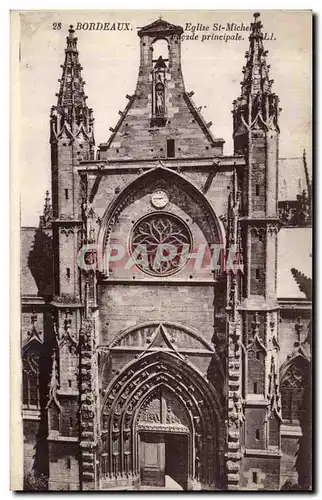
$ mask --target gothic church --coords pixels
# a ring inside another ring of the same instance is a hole
[[[93,110],[88,107],[75,32],[69,29],[57,100],[50,113],[50,137],[52,184],[38,228],[21,229],[22,261],[22,406],[24,441],[24,489],[29,490],[136,490],[165,488],[169,477],[181,490],[270,490],[311,488],[311,278],[292,262],[292,248],[309,233],[311,224],[311,187],[306,158],[279,159],[279,98],[273,91],[259,14],[253,16],[240,94],[233,103],[234,155],[223,155],[224,139],[214,137],[184,84],[181,66],[181,44],[182,28],[160,19],[138,30],[140,61],[137,84],[107,141],[95,148]],[[200,250],[215,247],[220,249],[217,262],[208,259],[207,265],[196,265]],[[290,192],[287,175],[301,177],[301,190]],[[174,252],[166,252],[156,266],[159,246],[166,243]],[[158,40],[167,41],[167,58],[157,53]],[[283,281],[289,288],[280,295],[280,269],[285,270]],[[190,258],[182,259],[185,248]]]

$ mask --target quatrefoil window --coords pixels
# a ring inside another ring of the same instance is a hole
[[[192,245],[192,237],[188,227],[178,216],[164,212],[159,212],[150,214],[139,220],[133,228],[130,240],[130,249],[132,258],[138,267],[143,271],[151,275],[158,276],[167,276],[177,272],[184,267],[188,260]]]

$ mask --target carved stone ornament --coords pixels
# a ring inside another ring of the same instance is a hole
[[[270,236],[274,236],[275,235],[279,232],[280,226],[279,222],[275,222],[277,223],[269,223],[267,226],[267,231]]]

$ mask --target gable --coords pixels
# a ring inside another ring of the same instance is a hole
[[[210,130],[211,123],[207,124],[189,95],[185,92],[177,92],[172,95],[172,101],[167,110],[167,121],[164,127],[155,127],[151,125],[151,90],[147,89],[147,94],[140,96],[136,94],[129,98],[129,102],[112,132],[108,142],[100,145],[100,156],[102,160],[109,158],[122,158],[143,157],[147,159],[167,158],[167,140],[171,139],[175,141],[175,158],[201,156],[207,157],[222,154],[224,140],[214,138]]]
[[[138,33],[139,36],[142,36],[151,34],[153,35],[166,33],[167,34],[173,34],[177,33],[182,34],[184,29],[180,26],[175,25],[170,23],[165,20],[160,18],[146,26],[140,29]]]
[[[136,88],[132,96],[127,95],[129,101],[123,112],[119,111],[120,117],[115,127],[110,129],[112,134],[107,142],[100,145],[100,160],[112,158],[120,159],[133,158],[155,159],[171,157],[211,157],[223,154],[223,139],[214,138],[210,130],[212,123],[206,123],[197,107],[191,99],[193,92],[186,93],[181,66],[181,40],[182,28],[160,19],[139,30],[140,44],[140,63]],[[169,149],[168,140],[174,141],[174,155]],[[165,51],[157,44],[161,41],[165,44]]]

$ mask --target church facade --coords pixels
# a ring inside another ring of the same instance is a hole
[[[283,174],[294,160],[279,159],[279,98],[273,91],[258,13],[252,23],[240,94],[233,103],[234,154],[226,157],[223,152],[224,139],[214,137],[184,84],[181,66],[181,27],[160,19],[139,30],[140,60],[137,85],[108,140],[95,149],[93,109],[88,108],[74,28],[69,30],[57,101],[50,113],[50,137],[52,184],[38,228],[22,228],[22,362],[25,489],[88,490],[163,488],[169,476],[184,490],[270,490],[311,488],[311,281],[301,270],[281,262],[278,249],[283,238],[290,246],[310,230],[311,187],[305,157],[296,160],[305,179],[305,189],[291,197],[283,196]],[[278,296],[279,268],[286,265],[296,294]],[[167,41],[168,57],[157,54],[158,41]]]

